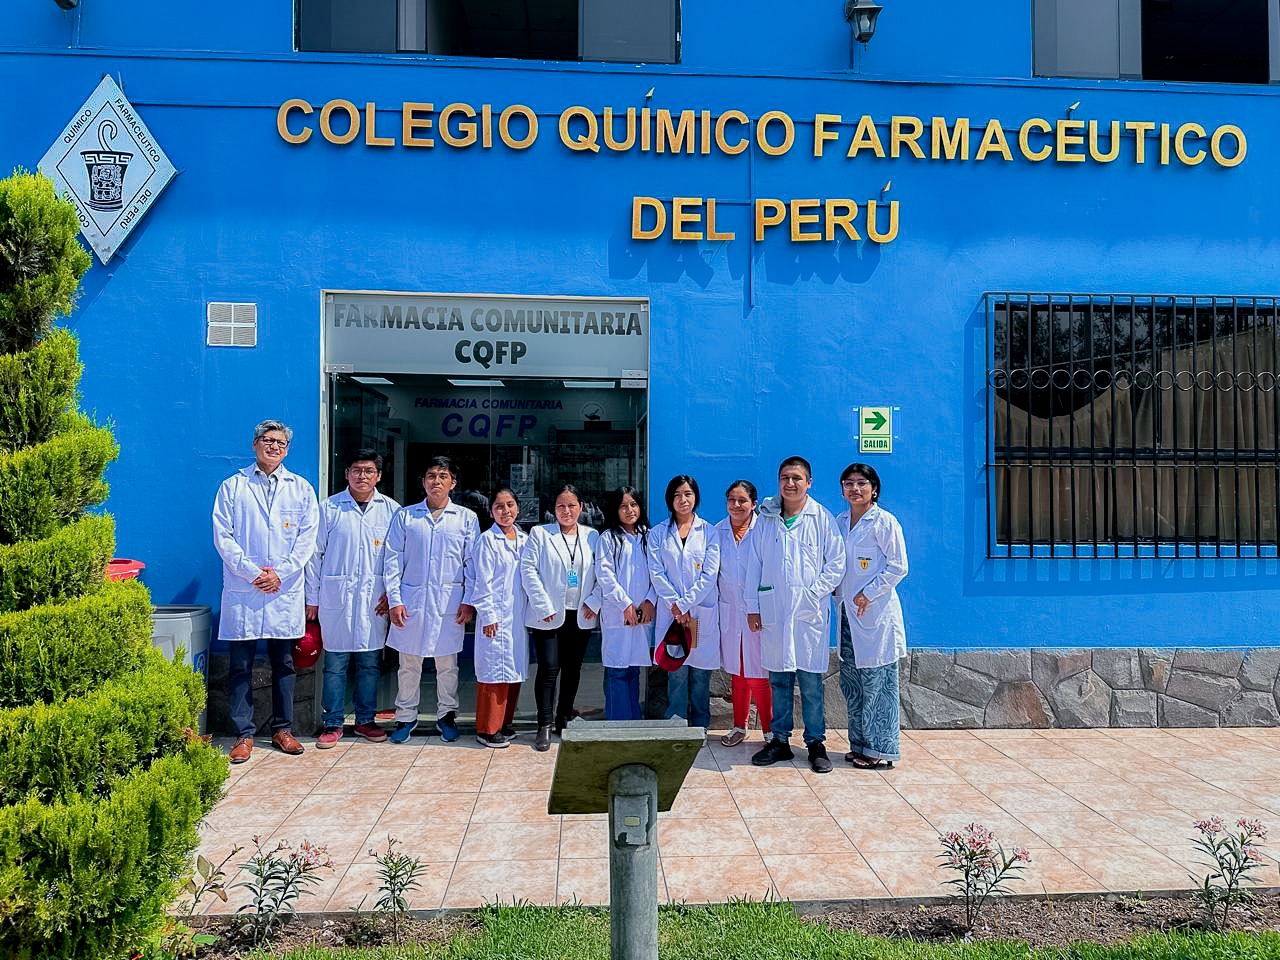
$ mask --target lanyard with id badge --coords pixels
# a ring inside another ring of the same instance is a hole
[[[576,565],[576,560],[577,554],[580,544],[580,535],[575,537],[572,549],[570,547],[568,539],[562,531],[561,533],[562,541],[564,542],[566,552],[569,557],[569,567],[566,582],[568,588],[575,589],[580,587],[580,577]]]

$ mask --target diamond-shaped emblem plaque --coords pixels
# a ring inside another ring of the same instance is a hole
[[[59,193],[68,194],[76,206],[80,230],[103,264],[107,262],[151,207],[177,172],[143,121],[113,79],[106,75],[38,164],[39,170],[53,181]]]

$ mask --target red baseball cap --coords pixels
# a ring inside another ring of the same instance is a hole
[[[688,633],[685,627],[677,621],[673,620],[662,639],[655,650],[655,664],[668,672],[674,672],[683,666],[690,652],[690,645]]]
[[[295,669],[305,669],[314,666],[319,659],[322,648],[321,628],[318,622],[311,621],[306,624],[304,635],[295,641],[293,649],[293,660]]]

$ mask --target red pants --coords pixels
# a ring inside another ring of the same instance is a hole
[[[731,689],[733,720],[734,726],[746,730],[750,701],[754,697],[761,729],[767,733],[770,729],[772,716],[772,698],[769,678],[748,678],[737,675],[731,675]]]
[[[512,725],[516,709],[521,683],[481,683],[477,682],[476,730],[478,734],[491,735],[497,733],[502,727]]]

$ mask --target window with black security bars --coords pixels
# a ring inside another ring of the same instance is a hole
[[[987,346],[988,556],[1122,557],[1127,556],[1276,556],[1280,521],[1280,389],[1276,389],[1280,358],[1276,297],[990,293],[985,296]]]

